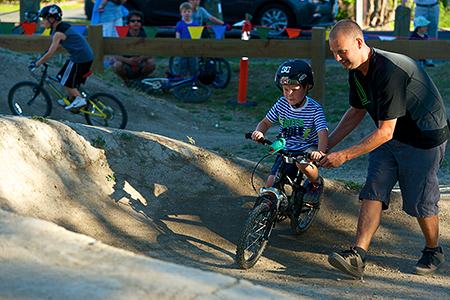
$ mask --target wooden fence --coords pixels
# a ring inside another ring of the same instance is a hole
[[[195,40],[168,38],[103,38],[101,24],[87,28],[89,33],[87,38],[94,52],[96,58],[91,69],[96,73],[103,73],[103,55],[141,55],[164,56],[195,56],[218,57],[281,58],[288,59],[292,58],[311,59],[311,65],[314,71],[315,79],[315,87],[312,91],[312,97],[320,102],[325,101],[325,81],[326,73],[325,60],[334,58],[327,41],[325,28],[312,28],[311,40],[286,40],[270,39],[266,40],[252,39],[245,41],[238,39],[203,39]],[[402,39],[397,39],[392,41],[370,40],[366,41],[369,46],[405,54],[415,59],[450,59],[450,40],[428,41],[422,41]],[[23,53],[42,53],[50,47],[52,37],[47,36],[5,35],[0,35],[0,47]]]

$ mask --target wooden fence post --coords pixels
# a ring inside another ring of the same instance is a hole
[[[314,100],[322,104],[325,99],[325,82],[326,68],[325,64],[326,60],[326,29],[322,27],[312,27],[311,42],[311,66],[314,72],[314,87],[311,92],[311,95]]]
[[[94,53],[95,57],[91,68],[94,73],[99,74],[104,74],[103,66],[104,46],[103,40],[102,25],[89,25],[88,30],[88,41]]]

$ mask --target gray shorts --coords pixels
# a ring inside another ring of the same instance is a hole
[[[403,201],[403,210],[408,214],[414,217],[427,218],[438,214],[438,203],[440,195],[437,172],[444,157],[446,142],[432,149],[419,149],[397,141],[391,140],[372,151],[369,155],[369,160],[368,173],[365,186],[360,193],[359,198],[362,199],[374,200],[383,202],[383,209],[387,209],[389,206],[391,190],[398,181],[401,190]]]

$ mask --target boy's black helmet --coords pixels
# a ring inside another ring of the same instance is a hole
[[[310,65],[304,61],[299,59],[293,59],[285,62],[279,67],[276,73],[275,80],[276,86],[282,90],[282,85],[290,85],[305,84],[310,86],[308,91],[312,89],[314,85],[314,80],[313,73],[312,69]]]
[[[57,21],[63,20],[62,19],[62,11],[60,7],[54,4],[53,5],[49,5],[42,8],[39,12],[39,17],[41,17],[47,19],[50,17],[52,17]]]

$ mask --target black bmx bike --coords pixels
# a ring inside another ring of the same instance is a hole
[[[304,196],[307,191],[306,186],[306,178],[300,170],[293,180],[283,172],[287,164],[296,162],[302,164],[307,164],[314,168],[318,167],[304,159],[310,158],[310,153],[305,151],[297,152],[292,152],[284,150],[285,141],[283,137],[277,137],[276,142],[272,142],[265,138],[258,141],[264,145],[270,145],[269,150],[269,154],[262,158],[255,167],[252,176],[252,184],[255,171],[258,165],[264,158],[274,154],[278,155],[282,157],[282,161],[276,173],[273,185],[269,188],[261,188],[258,196],[255,201],[254,206],[241,231],[237,245],[236,256],[236,261],[239,267],[243,269],[248,269],[254,266],[262,254],[267,244],[275,224],[290,218],[290,227],[295,234],[301,234],[308,230],[315,219],[321,203],[320,197],[313,203],[304,202]],[[246,133],[246,139],[251,138],[251,133]],[[304,158],[298,159],[299,155]],[[291,191],[290,195],[286,191]]]

